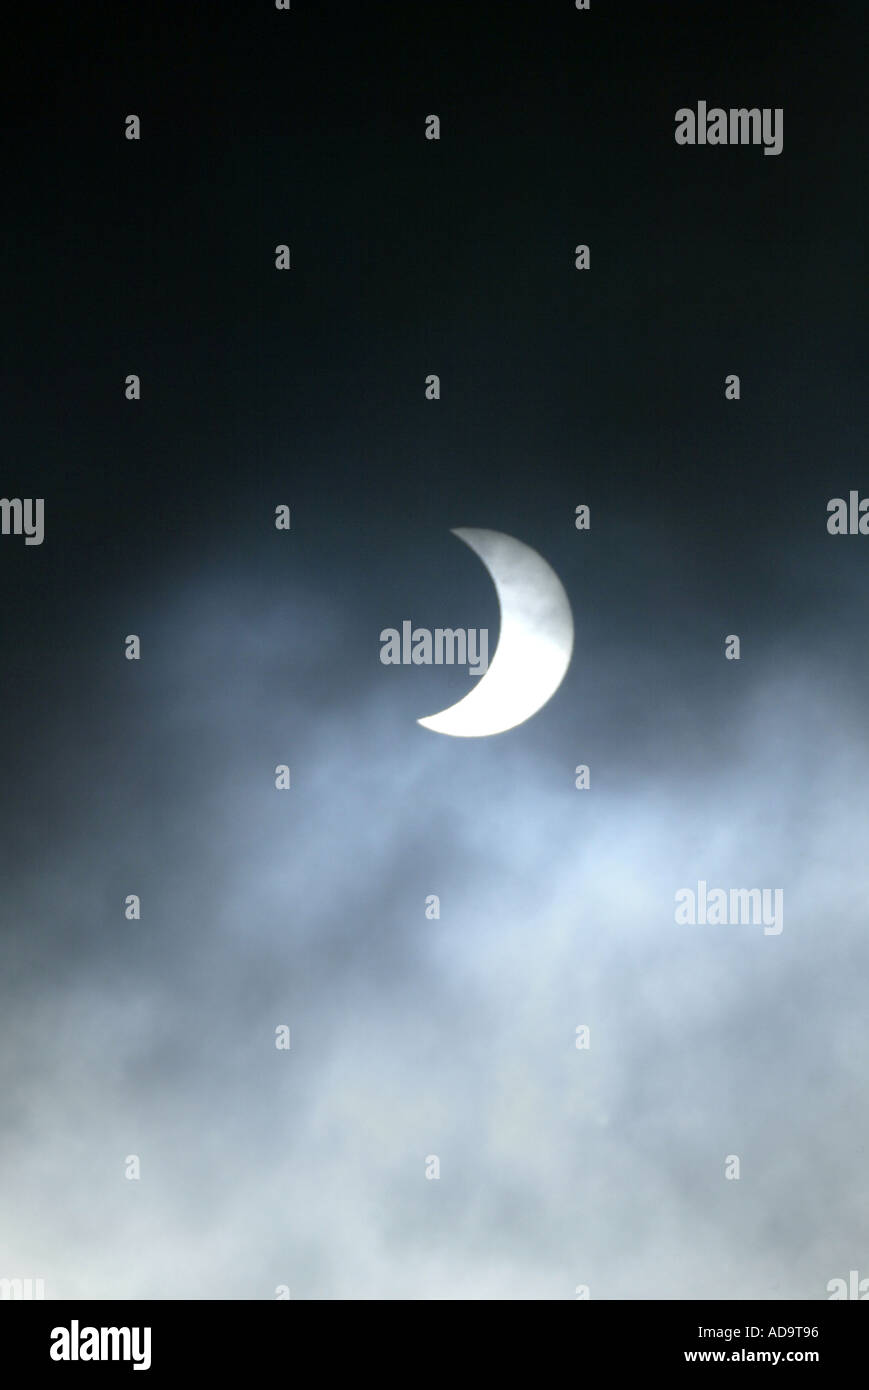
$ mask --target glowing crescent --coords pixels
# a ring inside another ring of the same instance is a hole
[[[463,527],[452,532],[468,545],[484,563],[494,583],[499,602],[501,618],[498,645],[485,673],[466,696],[441,712],[417,721],[423,727],[455,737],[480,737],[501,733],[527,720],[547,702],[559,686],[570,664],[574,636],[572,615],[567,595],[556,574],[537,552],[515,538],[490,530]]]

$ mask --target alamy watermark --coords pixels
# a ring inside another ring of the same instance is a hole
[[[151,1327],[130,1327],[80,1326],[78,1319],[73,1319],[69,1327],[57,1326],[51,1332],[50,1358],[55,1361],[131,1361],[133,1371],[148,1370],[151,1366]]]
[[[439,628],[434,629],[414,628],[410,620],[403,620],[401,629],[387,628],[380,632],[380,661],[384,664],[468,665],[470,676],[481,676],[488,668],[488,630]]]
[[[1,498],[0,503],[0,533],[4,534],[25,535],[25,545],[42,545],[44,537],[44,499]]]
[[[869,1278],[860,1278],[858,1269],[850,1269],[848,1281],[841,1277],[831,1279],[826,1286],[830,1301],[844,1300],[869,1301]]]
[[[674,921],[680,925],[763,925],[765,935],[779,935],[783,928],[783,888],[726,889],[716,888],[708,890],[706,881],[699,880],[696,891],[687,887],[676,891]]]
[[[783,108],[728,108],[708,107],[705,101],[699,100],[696,113],[692,108],[680,108],[675,114],[676,127],[674,137],[678,145],[763,145],[765,156],[779,155],[783,147]]]
[[[0,1281],[0,1300],[19,1300],[23,1301],[44,1300],[45,1296],[45,1286],[43,1278],[25,1277],[2,1277]]]

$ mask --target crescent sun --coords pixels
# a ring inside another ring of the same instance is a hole
[[[571,661],[574,636],[572,613],[563,585],[548,563],[534,549],[506,534],[478,528],[459,528],[451,531],[479,556],[493,580],[500,607],[500,632],[496,651],[484,675],[465,697],[437,714],[416,721],[425,728],[455,737],[482,737],[504,732],[527,720],[547,702],[560,685]]]

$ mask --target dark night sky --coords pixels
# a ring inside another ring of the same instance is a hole
[[[51,1296],[267,1297],[284,1281],[298,1297],[570,1297],[579,1282],[601,1297],[824,1297],[827,1281],[868,1260],[865,1203],[866,938],[866,538],[827,535],[826,500],[865,490],[864,7],[851,3],[609,4],[297,4],[288,15],[258,3],[56,8],[10,38],[4,153],[4,497],[45,497],[45,544],[0,536],[0,1037],[0,1274],[44,1276]],[[458,697],[455,671],[381,666],[378,634],[402,622],[498,628],[497,600],[480,562],[448,533],[460,525],[505,531],[541,551],[568,589],[578,645],[563,687],[531,722],[493,739],[451,741],[414,723]],[[785,886],[785,932],[675,927],[673,892],[698,880]],[[784,108],[784,152],[675,145],[674,111],[708,104]],[[274,1025],[292,1025],[292,1052],[274,1054]],[[721,1178],[727,1153],[744,1158],[740,1183]],[[288,797],[273,790],[278,762],[294,769]],[[141,1183],[123,1181],[126,1154],[142,1155]],[[592,766],[592,793],[573,789],[576,763]],[[142,662],[124,661],[125,634],[142,636]],[[123,920],[129,892],[142,894],[142,922]],[[593,1024],[591,1052],[572,1047],[579,1022]],[[742,636],[742,661],[724,662],[726,634]],[[142,376],[142,401],[123,399],[127,373]],[[442,920],[424,919],[425,894],[442,895]],[[292,506],[292,531],[274,531],[277,504]],[[126,114],[141,115],[142,141],[124,140]],[[591,245],[591,272],[573,269],[578,242]],[[441,1183],[424,1181],[428,1153],[441,1155]],[[274,270],[274,246],[287,242],[293,270]],[[741,401],[723,399],[729,372],[741,375]],[[441,116],[440,142],[423,138],[428,113]],[[573,527],[580,502],[593,510],[588,534]],[[430,372],[441,375],[442,400],[423,397]]]

